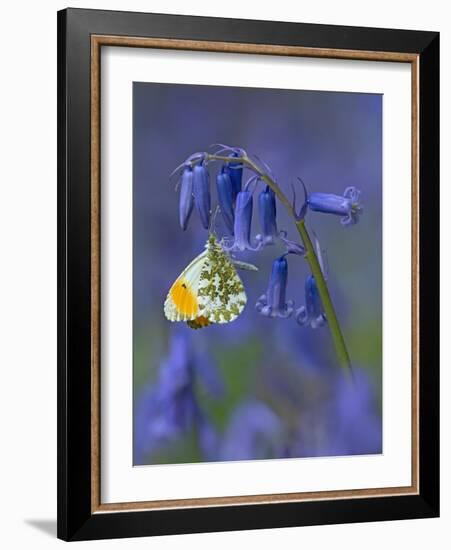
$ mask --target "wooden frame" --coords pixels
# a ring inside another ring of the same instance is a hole
[[[69,9],[59,13],[59,396],[59,495],[58,536],[66,540],[297,525],[434,516],[438,514],[438,146],[438,33],[349,28],[311,25],[78,10]],[[100,350],[100,107],[100,49],[106,45],[173,49],[404,62],[412,65],[412,482],[410,487],[223,497],[217,498],[106,504],[100,503]],[[428,209],[420,208],[427,200]]]

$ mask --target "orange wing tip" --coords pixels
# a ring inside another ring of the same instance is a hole
[[[188,282],[181,278],[180,280],[176,281],[170,290],[169,295],[173,305],[178,314],[183,317],[195,317],[198,312],[198,304],[196,295],[191,288]]]
[[[187,324],[190,328],[195,329],[199,329],[207,326],[211,324],[211,323],[207,318],[203,316],[200,316],[196,318],[197,319],[187,321]]]

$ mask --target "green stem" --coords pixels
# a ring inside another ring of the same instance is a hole
[[[296,226],[300,235],[306,251],[305,257],[309,265],[317,286],[327,320],[328,325],[330,329],[337,356],[341,366],[349,373],[352,374],[351,362],[340,326],[330,295],[329,290],[311,240],[305,225],[305,220],[296,222]]]
[[[347,373],[352,375],[352,369],[350,359],[339,323],[322,270],[304,220],[300,220],[295,222],[302,241],[306,251],[305,257],[309,265],[317,286],[332,337],[335,349],[340,365]],[[231,157],[219,155],[208,155],[208,160],[216,160],[231,163],[241,163],[246,165],[260,176],[260,177],[274,192],[279,200],[286,208],[290,214],[296,219],[296,215],[294,208],[275,181],[247,156],[239,157]]]

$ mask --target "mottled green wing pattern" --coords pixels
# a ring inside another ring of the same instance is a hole
[[[216,237],[212,234],[209,238],[207,244],[207,256],[200,275],[198,290],[198,301],[200,314],[208,319],[213,323],[227,323],[236,319],[244,309],[247,299],[243,284],[235,268],[220,246],[217,242]]]

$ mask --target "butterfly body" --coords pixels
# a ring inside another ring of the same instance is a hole
[[[203,252],[189,264],[173,284],[168,293],[164,306],[165,314],[168,320],[175,322],[186,322],[192,328],[200,328],[213,323],[227,323],[236,319],[244,309],[247,299],[242,282],[231,260],[223,251],[214,234],[210,234]]]

